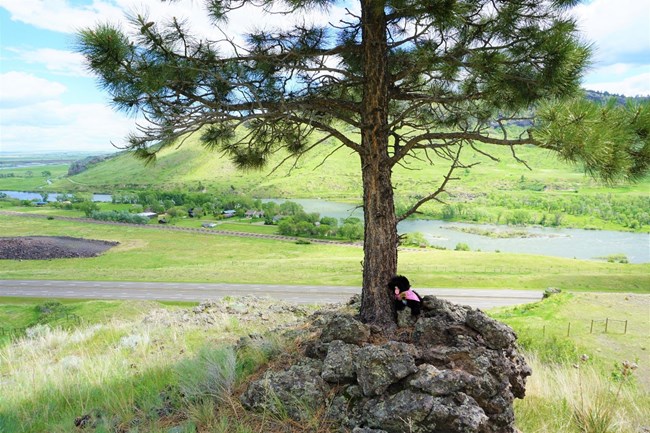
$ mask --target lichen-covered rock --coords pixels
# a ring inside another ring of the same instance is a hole
[[[410,377],[409,385],[412,389],[423,392],[433,396],[438,396],[449,395],[455,392],[466,389],[469,387],[476,387],[479,381],[476,377],[462,370],[440,370],[428,364],[423,364],[419,366],[419,371]]]
[[[384,430],[368,428],[364,427],[355,427],[352,431],[352,433],[389,433]]]
[[[328,342],[340,340],[346,343],[359,345],[365,342],[367,342],[370,336],[370,331],[369,327],[355,319],[351,316],[342,314],[333,315],[325,324],[322,330],[321,341]]]
[[[321,377],[321,363],[309,361],[303,364],[294,365],[284,371],[267,371],[263,378],[252,383],[241,397],[242,404],[248,409],[266,411],[276,414],[286,413],[292,418],[298,420],[306,419],[311,411],[323,404],[330,389],[328,385]]]
[[[356,372],[355,365],[353,361],[356,353],[359,349],[356,345],[344,343],[341,339],[330,342],[327,354],[323,364],[322,378],[328,382],[336,383],[349,382],[356,378]]]
[[[397,324],[398,328],[403,328],[412,327],[417,322],[418,316],[415,316],[412,314],[410,309],[405,309],[397,312]]]
[[[369,400],[365,405],[363,409],[363,419],[367,426],[373,428],[380,428],[389,433],[394,433],[411,432],[415,433],[428,431],[423,424],[430,415],[434,404],[434,398],[430,395],[423,393],[414,392],[410,390],[404,390],[384,398],[378,398]]]
[[[470,310],[466,316],[466,324],[472,329],[478,332],[485,340],[489,348],[494,349],[504,349],[513,345],[516,340],[515,334],[510,327],[486,315],[479,310]]]
[[[306,402],[327,406],[327,419],[341,426],[342,430],[363,433],[515,433],[513,403],[515,397],[524,398],[526,378],[532,373],[515,346],[516,336],[510,328],[490,318],[482,312],[432,297],[424,297],[422,312],[413,327],[400,328],[394,333],[382,333],[357,321],[351,315],[326,313],[317,315],[306,335],[317,335],[320,330],[320,339],[301,343],[313,363],[295,372],[293,366],[285,372],[269,373],[260,380],[252,383],[242,399],[248,408],[272,409],[274,402],[283,401],[289,416],[298,420],[304,415],[298,404],[291,408],[291,402],[300,401],[303,408]]]
[[[433,399],[433,406],[429,415],[426,420],[427,426],[426,432],[454,432],[471,433],[487,431],[494,431],[483,429],[488,419],[483,410],[473,398],[462,393],[458,393],[447,397],[438,397]],[[511,429],[498,430],[493,432],[505,433],[514,431]]]
[[[354,361],[358,383],[362,390],[365,396],[369,396],[378,395],[386,391],[389,386],[417,371],[411,347],[404,343],[390,342],[382,346],[369,345],[361,348],[357,351]]]

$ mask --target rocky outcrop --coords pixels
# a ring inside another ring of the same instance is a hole
[[[93,166],[110,159],[114,158],[119,154],[111,154],[109,155],[103,155],[86,157],[86,158],[72,162],[68,169],[68,176],[73,176],[82,172]]]
[[[321,336],[304,343],[306,360],[283,371],[269,371],[251,385],[240,398],[246,408],[287,414],[298,421],[319,408],[327,407],[327,418],[341,426],[342,430],[357,433],[514,433],[513,399],[524,397],[526,377],[532,373],[515,346],[516,336],[509,327],[492,319],[479,310],[457,305],[434,297],[424,297],[422,314],[413,326],[397,329],[392,336],[362,324],[351,315],[336,313],[320,314],[312,318],[310,332]]]

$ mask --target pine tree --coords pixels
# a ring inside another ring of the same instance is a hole
[[[349,7],[348,15],[339,22],[323,25],[294,24],[289,30],[259,30],[246,35],[244,45],[227,35],[219,40],[199,40],[190,33],[191,26],[176,19],[168,23],[156,23],[143,16],[134,17],[132,34],[109,25],[101,25],[79,32],[79,49],[118,109],[139,112],[148,121],[129,137],[127,148],[144,159],[154,159],[157,152],[191,133],[198,133],[207,148],[223,151],[241,168],[263,167],[273,153],[282,150],[297,157],[327,140],[336,140],[359,155],[365,219],[362,303],[361,314],[364,321],[387,327],[394,324],[392,294],[385,284],[397,271],[397,222],[415,213],[426,201],[439,200],[457,169],[467,169],[460,156],[468,149],[490,156],[479,143],[510,147],[515,158],[517,146],[530,144],[551,148],[570,161],[588,159],[589,171],[598,171],[604,160],[584,149],[570,112],[558,110],[555,103],[547,106],[539,140],[532,128],[522,135],[510,136],[506,125],[543,100],[563,100],[579,92],[579,81],[589,59],[590,47],[580,40],[574,20],[566,13],[576,0],[360,0],[354,4],[333,0],[207,0],[206,11],[219,29],[233,10],[243,7],[259,7],[289,16],[298,16],[314,8]],[[423,158],[450,166],[438,189],[414,203],[400,215],[396,214],[391,176],[396,164],[408,164],[411,158]],[[643,173],[644,167],[610,158],[605,177],[614,179],[624,171]],[[648,153],[647,139],[640,145],[637,139],[633,152]],[[631,154],[623,143],[618,154]],[[349,131],[355,131],[361,140],[353,140]],[[564,129],[558,131],[552,126],[562,124]]]

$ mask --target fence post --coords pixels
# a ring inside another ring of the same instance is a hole
[[[567,333],[567,337],[571,336],[570,335],[571,327],[571,322],[569,322],[568,325]]]
[[[625,335],[627,331],[628,321],[628,320],[625,320],[624,333]]]
[[[545,337],[546,324],[545,326],[544,324],[543,329],[543,337]]]
[[[592,318],[590,328],[590,334],[594,333],[593,332],[593,327],[594,321]]]
[[[608,329],[608,323],[609,319],[607,318],[606,317],[605,329],[605,333],[607,333]]]

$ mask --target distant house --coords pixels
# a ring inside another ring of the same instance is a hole
[[[212,228],[217,226],[217,224],[215,223],[206,222],[201,224],[201,226],[204,228]]]
[[[236,210],[225,210],[221,213],[227,218],[234,217],[236,214]]]
[[[37,206],[44,206],[48,203],[44,201],[36,201],[35,204]]]
[[[263,211],[253,210],[249,210],[245,212],[245,217],[248,218],[262,218],[264,217],[264,213]]]

